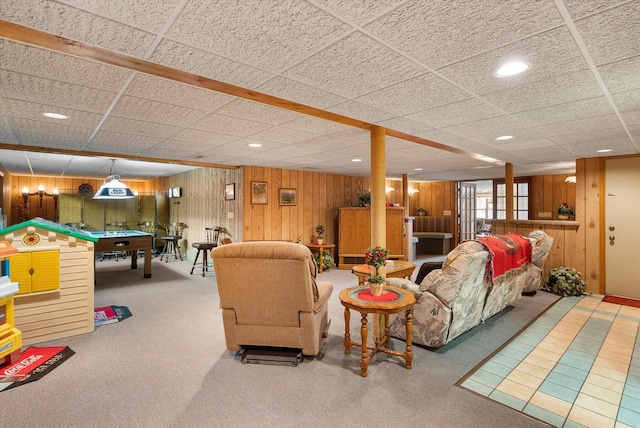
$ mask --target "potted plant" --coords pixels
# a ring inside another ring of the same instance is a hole
[[[368,277],[368,281],[372,295],[377,296],[381,295],[382,293],[385,281],[385,270],[380,270],[385,264],[389,253],[388,249],[378,246],[372,247],[365,250],[365,262],[370,268],[370,273]]]
[[[587,283],[581,279],[581,273],[574,268],[562,267],[558,267],[551,270],[548,276],[543,279],[541,286],[542,289],[563,296],[578,296],[586,294]]]
[[[314,253],[313,256],[317,266],[320,266],[322,262],[322,270],[331,269],[335,264],[334,258],[330,254],[325,252],[322,256],[322,260],[320,260],[320,257],[318,253]]]
[[[371,192],[367,190],[362,190],[364,191],[358,191],[357,194],[357,201],[356,206],[359,207],[370,207],[371,205]]]
[[[427,215],[427,211],[423,208],[421,207],[416,210],[416,214],[419,216],[425,216]]]
[[[317,241],[318,245],[322,245],[323,243],[323,237],[325,230],[323,225],[317,225],[315,228],[316,234],[317,232]]]
[[[568,206],[567,202],[563,202],[558,208],[557,213],[558,211],[558,218],[562,220],[567,220],[569,217],[574,215],[574,211],[572,207]]]

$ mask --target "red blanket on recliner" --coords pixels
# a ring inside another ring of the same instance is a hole
[[[508,233],[503,235],[493,235],[474,239],[483,245],[490,255],[490,263],[487,263],[486,279],[491,282],[515,269],[521,268],[531,262],[531,258],[532,250],[530,241],[524,237],[517,234]]]

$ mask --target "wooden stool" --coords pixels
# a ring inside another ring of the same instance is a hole
[[[161,262],[165,256],[166,257],[165,262],[169,262],[169,258],[172,254],[176,260],[182,260],[182,256],[179,249],[179,242],[182,238],[183,229],[187,226],[183,223],[173,223],[166,226],[166,236],[162,236],[158,238],[165,242],[160,258]]]
[[[208,262],[208,255],[209,251],[218,246],[218,238],[220,230],[220,227],[216,227],[214,228],[205,228],[206,236],[206,242],[200,242],[192,243],[192,247],[196,249],[197,252],[190,274],[192,274],[197,264],[198,256],[199,258],[201,252],[203,253],[202,266],[202,276],[204,277],[206,272],[210,266]]]

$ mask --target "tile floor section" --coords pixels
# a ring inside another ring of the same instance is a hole
[[[640,427],[640,309],[602,302],[603,296],[569,297],[560,300],[519,335],[462,382],[461,386],[557,427]]]

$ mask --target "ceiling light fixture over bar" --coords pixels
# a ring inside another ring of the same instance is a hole
[[[98,190],[93,197],[93,199],[103,200],[108,199],[130,199],[136,197],[133,193],[125,184],[120,181],[120,175],[114,174],[115,170],[115,159],[112,159],[112,162],[109,174],[105,179],[102,185]]]

